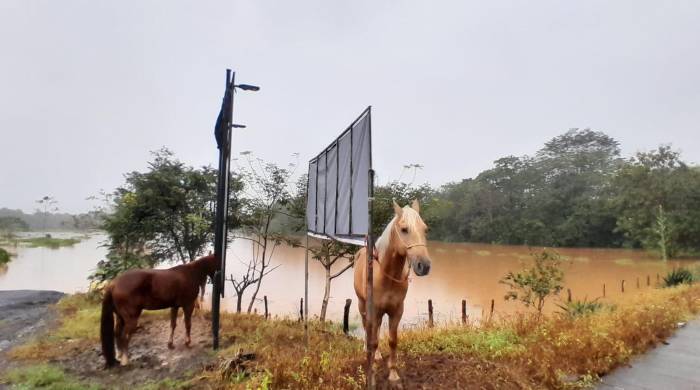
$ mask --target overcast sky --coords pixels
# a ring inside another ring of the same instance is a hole
[[[63,211],[82,212],[91,208],[85,198],[101,189],[111,190],[122,183],[124,172],[145,169],[150,151],[167,145],[185,162],[196,165],[215,164],[217,154],[212,130],[223,92],[226,67],[237,70],[237,81],[261,85],[261,92],[236,95],[235,121],[249,127],[234,134],[234,153],[249,149],[264,159],[286,164],[297,151],[302,165],[323,148],[368,105],[373,105],[373,156],[380,184],[399,177],[404,163],[424,164],[416,180],[439,184],[475,175],[501,156],[533,154],[545,141],[573,127],[588,127],[608,133],[620,142],[625,156],[669,142],[691,162],[700,162],[700,1],[326,1],[56,1],[0,0],[0,206],[34,211],[34,200],[44,195],[55,195]]]

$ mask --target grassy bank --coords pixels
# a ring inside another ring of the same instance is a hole
[[[57,249],[61,247],[73,246],[81,241],[79,238],[67,238],[65,239],[49,237],[33,237],[31,238],[27,238],[19,239],[18,242],[26,245],[33,248],[40,247],[45,247],[53,249]]]
[[[569,314],[558,314],[540,318],[533,315],[510,316],[485,323],[400,331],[399,354],[399,372],[405,382],[433,388],[585,388],[595,383],[598,377],[627,362],[635,355],[644,352],[673,333],[679,323],[700,313],[700,285],[651,290],[640,294],[623,305],[599,307],[592,313],[573,311]],[[310,323],[309,348],[305,350],[303,326],[297,321],[285,319],[264,320],[260,316],[223,314],[221,337],[224,348],[216,355],[219,362],[174,383],[181,388],[207,386],[215,388],[362,388],[365,382],[363,363],[362,341],[343,335],[337,325]],[[31,364],[42,363],[60,354],[70,354],[86,348],[93,348],[98,344],[99,300],[83,295],[74,295],[64,299],[56,306],[61,314],[61,324],[52,334],[11,351],[12,358]],[[155,312],[158,320],[167,321],[167,313]],[[386,377],[386,370],[380,367],[379,381]],[[161,382],[148,385],[155,389],[166,385]],[[380,348],[385,354],[389,348],[384,342]]]

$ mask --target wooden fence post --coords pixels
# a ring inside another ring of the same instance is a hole
[[[300,312],[299,310],[300,316],[300,322],[303,322],[304,318],[304,309],[303,311],[304,305],[304,298],[301,298],[300,301]]]
[[[603,297],[606,297],[606,286],[604,282],[603,287]]]
[[[657,285],[660,285],[660,277],[658,273],[656,275],[656,281]]]
[[[638,276],[636,279],[636,283],[638,290],[640,287],[640,281]]]
[[[647,286],[650,286],[650,277],[651,276],[647,275],[646,282]]]
[[[467,322],[466,305],[466,300],[463,299],[462,302],[462,324],[466,324]]]
[[[625,281],[626,280],[622,280],[621,283],[621,292],[624,293]]]
[[[567,288],[567,302],[571,303],[572,301],[572,294],[571,289]]]
[[[267,319],[268,319],[269,314],[268,309],[268,300],[266,294],[264,297],[264,318]]]
[[[491,303],[490,311],[489,322],[492,319],[494,311],[495,300],[493,299],[492,298]]]
[[[428,325],[431,329],[434,325],[433,312],[433,304],[431,299],[429,299],[428,302],[428,314],[429,316],[428,321]]]
[[[343,326],[343,331],[345,335],[348,335],[349,331],[349,312],[352,301],[352,299],[346,299],[345,306],[344,305]]]

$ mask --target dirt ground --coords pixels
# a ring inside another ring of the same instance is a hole
[[[192,322],[192,344],[189,348],[184,345],[185,339],[184,322],[180,311],[175,337],[175,348],[171,350],[167,346],[170,329],[170,320],[154,317],[142,316],[139,321],[139,326],[130,343],[129,350],[129,364],[108,370],[104,370],[104,362],[99,343],[89,350],[79,351],[70,351],[65,358],[59,358],[54,362],[79,379],[103,385],[108,388],[125,389],[151,382],[157,382],[167,378],[178,379],[189,373],[201,371],[205,366],[216,361],[211,344],[210,325],[209,321],[200,316],[194,316]]]
[[[376,376],[378,389],[390,389],[399,388],[405,390],[462,389],[476,389],[483,390],[502,389],[506,390],[525,389],[530,389],[534,387],[526,380],[521,373],[515,372],[509,367],[488,362],[475,357],[464,357],[440,355],[426,355],[419,359],[415,358],[411,359],[405,356],[399,357],[399,373],[401,380],[399,387],[393,387],[388,381],[388,371],[384,363],[379,363]]]

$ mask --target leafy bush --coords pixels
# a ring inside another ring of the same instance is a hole
[[[561,258],[559,254],[553,251],[544,250],[542,253],[532,253],[535,262],[533,266],[524,268],[522,272],[517,273],[509,272],[501,279],[500,283],[507,285],[510,289],[504,298],[507,300],[519,300],[529,307],[534,306],[540,314],[541,313],[547,297],[558,294],[563,289],[563,272],[561,269]]]
[[[676,268],[671,271],[663,278],[665,287],[670,287],[677,286],[681,284],[690,284],[694,281],[694,277],[691,271],[685,268]]]
[[[0,265],[2,265],[6,264],[10,262],[10,253],[5,250],[6,249],[0,248]]]
[[[587,297],[582,300],[575,300],[564,304],[556,305],[562,310],[562,314],[564,314],[569,317],[574,318],[580,317],[592,314],[600,310],[604,307],[603,303],[597,301],[599,300],[597,299],[588,302]]]
[[[155,261],[150,257],[146,255],[142,255],[131,253],[126,253],[121,255],[112,250],[106,255],[107,259],[98,261],[95,271],[87,277],[97,287],[101,287],[104,283],[113,279],[121,273],[130,269],[139,268],[150,268],[155,265]]]

